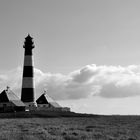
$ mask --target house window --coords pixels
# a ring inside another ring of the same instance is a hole
[[[3,104],[4,109],[6,107],[8,106],[5,104]]]

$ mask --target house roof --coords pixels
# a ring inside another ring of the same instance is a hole
[[[48,101],[47,101],[45,96],[44,95],[43,93],[37,100],[36,99],[37,104],[48,104]]]
[[[45,91],[44,95],[47,100],[53,107],[58,107],[56,108],[62,107],[60,105],[49,96],[48,95]]]
[[[50,103],[53,107],[60,108],[61,106],[56,102],[50,102]]]
[[[49,96],[48,95],[46,92],[46,91],[36,100],[37,104],[51,104],[52,106],[56,108],[60,108],[61,106]]]
[[[14,100],[10,101],[15,105],[18,106],[22,107],[20,106],[25,106],[25,105],[22,101],[18,100]]]
[[[13,100],[20,100],[16,94],[11,90],[10,89],[8,90],[4,90],[4,91],[8,97],[8,98],[10,101]]]
[[[10,101],[17,106],[26,106],[24,104],[13,91],[8,88],[7,89],[2,91],[0,94],[0,103],[5,102],[10,102]]]

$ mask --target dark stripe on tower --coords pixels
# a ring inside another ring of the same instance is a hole
[[[23,102],[34,102],[34,88],[22,88],[22,92],[21,99]]]
[[[32,55],[32,50],[30,49],[25,49],[25,55]]]
[[[23,73],[23,78],[26,77],[33,77],[33,66],[24,66]]]

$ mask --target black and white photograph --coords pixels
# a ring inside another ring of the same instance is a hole
[[[140,140],[140,0],[0,0],[0,140]]]

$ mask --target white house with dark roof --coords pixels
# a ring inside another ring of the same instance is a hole
[[[12,90],[11,91],[9,87],[6,88],[8,89],[3,90],[0,94],[0,112],[12,112],[25,111],[25,105],[18,97]]]
[[[46,93],[46,91],[44,91],[44,93],[36,100],[37,104],[37,109],[40,110],[49,110],[56,111],[54,110],[65,111],[70,111],[70,108],[66,107],[62,107],[54,100]]]

